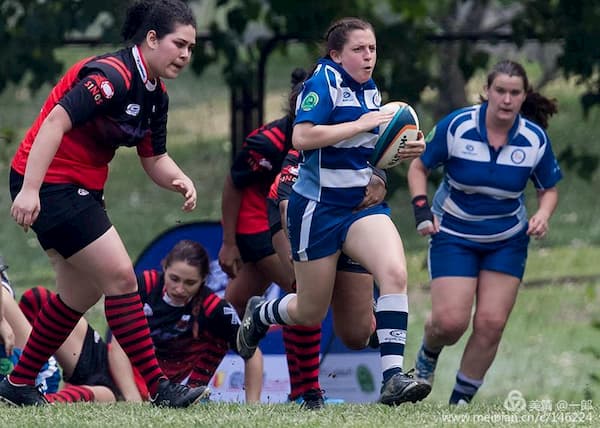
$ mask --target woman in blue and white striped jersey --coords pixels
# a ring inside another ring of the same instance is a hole
[[[351,288],[343,290],[334,287],[337,262],[342,252],[371,273],[381,292],[376,307],[376,320],[383,374],[383,382],[379,402],[390,405],[419,401],[429,393],[431,387],[403,372],[403,358],[406,336],[408,314],[406,261],[402,241],[390,215],[388,206],[383,202],[367,207],[360,206],[373,171],[368,162],[378,136],[379,125],[392,119],[393,114],[380,111],[380,94],[372,77],[377,55],[375,34],[371,24],[356,18],[344,18],[334,23],[326,33],[326,55],[319,60],[311,77],[305,81],[298,103],[292,138],[293,146],[303,154],[297,179],[288,203],[287,222],[298,292],[270,302],[250,301],[238,337],[240,344],[251,352],[269,324],[296,325],[317,325],[323,320],[332,301],[344,297],[349,301],[357,301],[362,293]],[[424,138],[419,134],[420,140],[409,142],[400,154],[403,159],[413,159],[424,151]],[[371,307],[358,305],[345,305],[345,311],[355,311],[363,306],[365,314],[356,313],[356,323],[371,322]]]
[[[427,147],[421,157],[412,161],[408,173],[409,184],[418,232],[424,236],[430,236],[429,261],[431,284],[432,311],[426,322],[422,346],[417,356],[416,369],[417,377],[431,383],[442,347],[456,343],[465,332],[473,317],[473,330],[465,348],[449,404],[469,403],[482,384],[484,376],[494,360],[503,331],[514,304],[524,272],[530,236],[540,239],[547,233],[549,220],[557,205],[558,197],[556,186],[562,175],[545,130],[549,116],[557,112],[556,101],[548,99],[531,89],[525,70],[519,63],[505,60],[495,65],[489,74],[482,103],[455,111],[439,121],[427,137]],[[444,176],[430,208],[427,199],[427,176],[431,170],[444,166]],[[523,194],[530,179],[534,183],[538,198],[538,209],[528,219]],[[475,311],[472,317],[472,305],[476,301]]]

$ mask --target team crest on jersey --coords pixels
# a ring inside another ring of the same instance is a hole
[[[128,104],[125,111],[127,115],[134,116],[134,117],[138,115],[140,111],[141,108],[139,104]]]
[[[514,164],[518,165],[524,162],[526,156],[525,152],[521,149],[515,149],[511,154],[511,160]]]
[[[113,97],[114,93],[114,89],[112,85],[108,80],[105,80],[100,83],[100,89],[105,99],[109,99]]]
[[[309,111],[313,109],[318,103],[319,102],[319,98],[318,94],[314,92],[310,92],[304,98],[301,105],[301,109],[304,111]]]
[[[183,314],[181,318],[175,325],[175,329],[182,332],[186,331],[189,327],[191,319],[191,315],[189,314]]]

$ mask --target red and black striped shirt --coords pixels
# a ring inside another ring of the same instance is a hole
[[[50,165],[44,179],[45,183],[74,183],[92,190],[101,190],[106,182],[108,171],[108,164],[114,156],[116,149],[121,146],[136,147],[140,157],[149,157],[166,153],[166,132],[168,97],[165,86],[159,78],[154,82],[145,81],[144,59],[136,47],[112,53],[84,59],[73,65],[51,91],[38,116],[22,141],[12,161],[12,168],[23,175],[31,148],[42,124],[55,105],[60,104],[69,114],[73,128],[65,133],[57,152]],[[43,140],[35,144],[44,144]]]

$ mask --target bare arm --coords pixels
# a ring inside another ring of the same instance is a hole
[[[161,155],[150,157],[144,157],[140,158],[143,167],[148,176],[158,185],[169,190],[180,193],[184,197],[185,201],[181,209],[187,212],[191,211],[195,208],[197,196],[195,187],[191,179],[186,175],[182,171],[169,155],[165,153]]]
[[[535,214],[533,214],[529,220],[527,234],[536,238],[537,239],[543,238],[549,230],[549,220],[556,208],[558,203],[558,192],[556,187],[537,191],[538,201],[538,209]]]
[[[427,195],[427,177],[429,172],[419,158],[415,158],[410,164],[407,174],[408,185],[411,198],[420,195]]]
[[[17,195],[11,207],[11,217],[27,231],[37,218],[40,210],[39,190],[50,164],[56,153],[65,133],[73,127],[69,116],[62,106],[57,104],[50,112],[43,122],[33,143],[28,159],[22,189]]]
[[[292,142],[295,149],[300,150],[308,150],[320,148],[332,145],[361,133],[369,131],[375,128],[384,122],[391,120],[394,114],[393,112],[377,111],[373,111],[364,114],[358,119],[354,121],[341,123],[332,125],[318,125],[308,122],[300,123],[294,126],[292,137]]]
[[[223,231],[223,242],[218,257],[219,263],[224,272],[231,278],[235,278],[242,265],[241,257],[236,242],[236,232],[238,217],[240,209],[242,197],[242,191],[236,188],[229,173],[225,179],[222,195],[221,211]]]

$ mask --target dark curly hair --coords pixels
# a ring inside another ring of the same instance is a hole
[[[162,39],[166,35],[172,33],[175,29],[176,24],[190,25],[196,30],[196,19],[190,7],[184,2],[180,0],[138,0],[131,4],[127,11],[121,34],[125,42],[133,44],[138,44],[142,42],[150,30],[156,31],[158,39]]]

